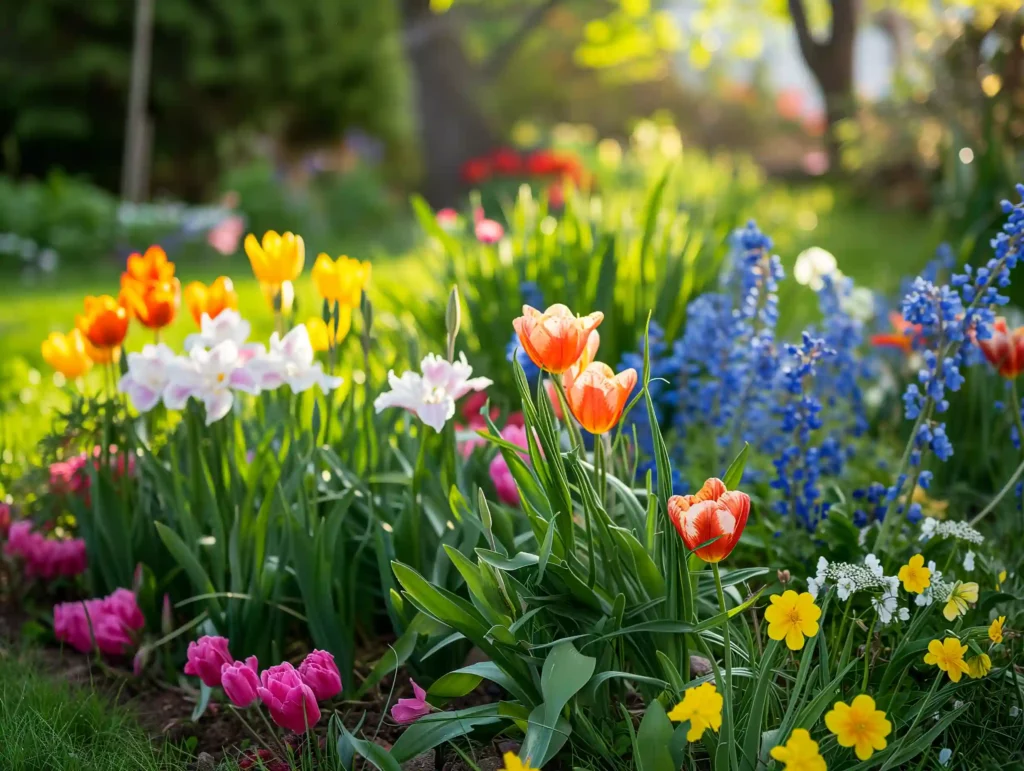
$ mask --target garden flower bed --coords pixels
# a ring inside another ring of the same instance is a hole
[[[966,267],[945,250],[895,298],[876,296],[812,254],[800,267],[818,310],[802,334],[789,338],[780,326],[779,287],[787,279],[769,236],[664,176],[606,209],[566,179],[561,213],[523,191],[503,224],[479,211],[434,213],[415,203],[447,304],[426,298],[400,311],[388,302],[403,279],[373,274],[365,261],[319,254],[310,272],[320,303],[314,316],[293,301],[308,260],[300,234],[270,232],[244,240],[274,330],[264,338],[241,313],[229,279],[183,288],[175,265],[158,246],[130,257],[117,296],[87,297],[71,331],[44,342],[44,357],[77,391],[45,445],[45,469],[28,470],[3,510],[5,594],[67,661],[87,661],[146,702],[168,704],[169,722],[194,721],[198,745],[220,762],[266,768],[441,767],[452,757],[469,768],[789,769],[1012,768],[1024,762],[1021,572],[1021,407],[1016,380],[1024,366],[1023,334],[998,316],[1024,240],[1024,203],[1008,203],[987,264]],[[160,341],[165,329],[188,314],[197,324],[180,348]],[[153,332],[142,350],[122,351],[130,326]],[[944,470],[963,452],[970,476]]]

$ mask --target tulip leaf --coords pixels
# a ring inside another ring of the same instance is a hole
[[[392,747],[389,757],[397,769],[399,764],[411,760],[424,752],[452,739],[469,734],[478,726],[491,725],[501,722],[503,718],[499,717],[499,704],[487,704],[450,712],[432,713],[421,718],[405,730]]]
[[[749,443],[745,442],[743,447],[727,469],[722,479],[723,483],[727,489],[732,490],[737,488],[741,482],[750,448]]]
[[[497,569],[505,571],[514,571],[528,566],[537,565],[541,559],[536,555],[526,552],[518,552],[512,557],[507,557],[496,552],[480,548],[476,548],[475,552],[480,560]]]
[[[661,703],[655,699],[650,701],[636,735],[634,743],[634,761],[637,771],[676,771],[670,750],[670,744],[673,734],[673,727]]]
[[[367,677],[355,694],[354,698],[358,700],[374,686],[385,676],[406,662],[414,651],[419,634],[419,630],[415,625],[410,627],[378,661],[371,670]]]
[[[192,713],[191,720],[194,722],[198,721],[205,712],[209,704],[213,691],[211,687],[202,682],[200,684],[200,694]]]
[[[344,757],[351,754],[340,745],[345,740],[351,748],[368,762],[381,771],[401,771],[400,763],[392,754],[376,743],[355,738],[339,720],[338,724],[341,734],[339,741],[339,752]]]

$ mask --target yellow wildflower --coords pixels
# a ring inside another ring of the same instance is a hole
[[[967,660],[967,665],[968,669],[967,673],[970,678],[974,679],[978,679],[987,675],[991,669],[992,664],[990,658],[987,653],[982,653]]]
[[[771,605],[765,610],[764,618],[769,623],[768,634],[772,640],[785,640],[790,651],[803,649],[804,637],[813,637],[818,633],[819,627],[818,621],[822,611],[815,605],[813,596],[807,592],[800,594],[792,590],[788,590],[781,595],[770,596]]]
[[[922,554],[917,554],[910,558],[907,564],[901,567],[898,573],[898,577],[907,592],[919,594],[925,591],[931,583],[931,571],[924,563],[924,558]]]
[[[699,686],[685,690],[683,699],[668,714],[669,719],[675,722],[689,721],[690,725],[687,735],[687,740],[691,742],[698,740],[708,727],[717,732],[720,728],[722,723],[722,710],[724,703],[724,699],[710,683],[704,683]]]
[[[892,727],[883,710],[877,710],[873,697],[863,694],[856,697],[850,705],[840,702],[835,703],[834,708],[825,715],[825,723],[830,732],[836,735],[839,744],[844,747],[854,747],[857,757],[861,760],[867,760],[876,751],[884,750],[887,745],[886,737],[891,733]]]
[[[1004,616],[1000,616],[993,621],[988,630],[988,634],[989,638],[993,643],[998,644],[1003,642],[1003,628],[1006,617]]]
[[[952,588],[948,596],[943,610],[943,614],[947,621],[953,621],[959,616],[966,613],[969,603],[977,603],[979,587],[976,582],[966,582],[957,581]]]
[[[818,743],[812,739],[808,731],[802,728],[796,728],[792,733],[786,744],[774,747],[771,751],[771,757],[783,763],[782,771],[827,771],[827,764],[818,751]]]
[[[962,675],[969,672],[968,664],[964,661],[964,656],[968,649],[967,645],[962,645],[956,637],[948,637],[941,641],[937,639],[931,641],[928,646],[928,652],[924,657],[924,663],[931,665],[935,665],[942,671],[947,672],[952,682],[959,682]]]
[[[515,752],[506,752],[503,757],[504,765],[502,771],[539,771],[539,769],[534,769],[530,764],[529,757],[523,762]]]

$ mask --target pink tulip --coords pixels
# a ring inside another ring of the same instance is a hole
[[[300,665],[298,670],[301,680],[312,690],[318,701],[324,701],[337,695],[342,689],[342,682],[332,654],[325,651],[313,650]]]
[[[6,503],[0,502],[0,539],[6,538],[11,524],[11,506]]]
[[[399,699],[397,703],[392,709],[391,713],[393,718],[396,722],[404,724],[414,722],[431,711],[430,705],[426,701],[426,692],[410,678],[414,693],[414,698]]]
[[[47,539],[43,534],[33,530],[31,521],[24,520],[11,524],[8,541],[4,549],[6,555],[20,558],[24,563],[25,577],[37,577],[48,580],[61,576],[73,577],[85,571],[87,562],[85,541],[78,539],[67,539],[63,540]]]
[[[457,226],[458,220],[458,213],[453,208],[446,208],[439,210],[436,214],[436,220],[439,226],[445,230],[452,230]]]
[[[499,452],[490,463],[489,472],[496,489],[499,500],[510,505],[518,505],[520,501],[520,496],[510,469],[503,455]],[[527,438],[525,429],[521,426],[509,423],[501,432],[502,438],[525,449],[527,445]],[[521,457],[528,461],[527,453],[520,453]]]
[[[477,239],[482,243],[491,244],[497,243],[504,235],[504,229],[501,224],[493,220],[484,218],[479,220],[475,224],[475,234]]]
[[[234,705],[241,708],[250,707],[259,697],[258,692],[260,681],[257,673],[258,669],[258,662],[256,656],[251,656],[244,662],[237,661],[224,664],[221,669],[221,684],[227,696]]]
[[[266,705],[274,722],[281,727],[302,734],[320,720],[320,711],[314,694],[311,688],[303,682],[299,674],[290,663],[285,662],[270,668],[261,673],[261,686],[257,691],[262,703]]]
[[[205,636],[196,641],[190,642],[187,651],[187,662],[184,669],[184,674],[198,676],[203,683],[210,687],[220,686],[221,682],[221,670],[223,665],[232,663],[234,659],[228,649],[229,642],[227,638],[216,636]]]
[[[207,236],[207,241],[209,245],[221,254],[227,256],[236,252],[245,227],[244,219],[237,215],[231,215],[224,219],[210,230]]]
[[[137,633],[145,627],[145,620],[131,591],[126,589],[119,589],[107,597],[78,602],[61,603],[54,607],[54,631],[55,637],[82,652],[90,652],[96,646],[103,654],[122,655],[134,644]]]

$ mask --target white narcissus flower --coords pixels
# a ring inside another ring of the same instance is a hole
[[[246,344],[251,331],[251,324],[242,318],[238,312],[230,309],[224,309],[212,320],[206,312],[201,317],[200,332],[187,336],[184,343],[186,353],[198,347],[210,349],[225,341],[231,341],[238,347],[240,358],[244,362],[263,351],[263,346],[256,344]]]
[[[287,383],[294,393],[301,393],[318,384],[325,394],[341,385],[343,379],[325,374],[320,363],[316,359],[306,326],[300,323],[282,338],[275,332],[271,337],[268,351],[252,358],[246,365],[247,370],[251,373],[262,390],[274,390]]]
[[[141,413],[148,412],[157,405],[168,382],[169,369],[175,360],[175,354],[166,344],[146,344],[140,352],[127,353],[128,371],[119,379],[118,390],[128,395],[134,407]]]
[[[410,370],[397,377],[392,370],[388,375],[391,391],[380,394],[374,402],[375,409],[378,413],[390,407],[399,407],[414,413],[427,425],[439,433],[448,420],[454,416],[456,401],[471,391],[480,391],[491,385],[492,381],[484,377],[472,378],[472,368],[465,359],[465,354],[461,353],[458,360],[450,362],[435,354],[428,354],[421,362],[421,374]]]
[[[251,394],[258,394],[260,389],[254,377],[243,365],[238,346],[228,339],[209,350],[199,347],[192,348],[188,357],[178,357],[169,368],[169,381],[163,396],[165,404],[172,409],[183,409],[190,397],[203,402],[206,409],[206,425],[210,425],[224,417],[231,409],[234,398],[233,391],[236,390]]]
[[[837,268],[837,262],[835,256],[821,247],[814,246],[805,250],[798,255],[793,272],[793,276],[798,283],[809,287],[814,291],[818,291],[824,286],[823,277],[834,273]]]

